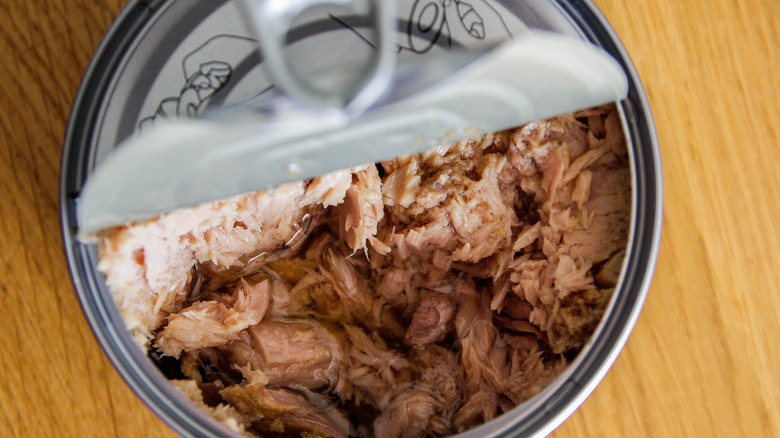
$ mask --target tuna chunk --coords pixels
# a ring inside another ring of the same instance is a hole
[[[384,215],[384,205],[382,201],[381,182],[376,166],[370,166],[365,169],[355,173],[355,181],[346,192],[346,196],[343,203],[339,207],[339,222],[343,239],[349,247],[355,251],[366,248],[366,242],[376,234],[378,224]]]
[[[334,392],[341,398],[352,401],[355,405],[367,404],[378,409],[386,408],[395,394],[396,388],[407,385],[411,378],[412,364],[399,353],[390,349],[377,333],[370,335],[359,328],[354,326],[344,326],[347,343],[344,359],[341,363],[340,378]]]
[[[431,388],[421,385],[417,388],[406,391],[397,396],[374,422],[374,433],[377,438],[406,438],[427,436],[427,432],[431,427],[434,414],[438,405],[437,396]]]
[[[347,419],[323,397],[307,391],[271,388],[267,386],[268,381],[262,373],[244,371],[248,376],[246,384],[230,386],[220,391],[220,395],[228,402],[248,421],[259,427],[273,432],[325,437],[348,437],[352,426]]]
[[[271,320],[262,322],[248,329],[254,350],[260,355],[262,363],[261,369],[272,385],[289,386],[301,386],[311,389],[315,389],[334,384],[336,380],[341,354],[341,347],[335,337],[321,325],[311,320]]]
[[[489,421],[496,417],[498,408],[498,397],[496,393],[488,389],[475,392],[458,411],[454,420],[454,425],[457,431],[463,431],[487,421]]]
[[[420,190],[420,178],[418,161],[416,157],[410,157],[399,159],[399,166],[401,160],[406,161],[406,163],[389,173],[385,179],[382,189],[382,194],[384,197],[384,204],[390,206],[398,205],[405,208],[408,207],[417,200],[417,196]]]
[[[363,171],[360,169],[353,169],[352,171],[348,170],[343,170],[330,173],[313,179],[306,188],[306,191],[301,201],[302,205],[308,205],[314,203],[318,203],[326,207],[337,205],[341,203],[352,184],[353,172],[358,171]]]
[[[406,334],[406,342],[412,345],[423,345],[441,341],[447,333],[448,324],[452,317],[454,312],[454,306],[451,300],[442,294],[430,293],[423,298],[420,305],[414,313],[410,324]]]
[[[238,340],[240,332],[262,320],[268,307],[270,298],[269,292],[270,286],[270,281],[266,280],[253,286],[242,279],[234,291],[232,307],[228,308],[225,304],[215,301],[199,301],[183,310],[168,317],[168,323],[158,336],[156,343],[159,349],[164,353],[171,356],[177,357],[185,350],[198,349],[222,345],[230,341]]]
[[[477,292],[476,296],[462,295],[459,305],[455,323],[457,334],[461,344],[461,361],[465,376],[465,386],[467,395],[472,395],[487,387],[495,391],[501,391],[504,387],[509,371],[507,364],[507,356],[508,352],[505,344],[501,339],[493,324],[488,298],[485,294]]]
[[[448,150],[446,158],[430,155],[420,162],[416,158],[398,159],[394,162],[383,163],[384,168],[396,168],[387,178],[384,188],[385,201],[394,217],[389,223],[391,234],[378,233],[380,239],[402,257],[429,260],[435,250],[446,250],[454,261],[477,262],[494,254],[507,244],[512,237],[511,227],[519,223],[513,207],[514,195],[504,193],[498,177],[506,163],[506,158],[498,154],[484,154],[481,143],[465,141]],[[456,160],[462,155],[473,155],[473,160]],[[421,197],[414,197],[418,192]],[[441,165],[436,168],[433,163]]]
[[[382,301],[372,294],[365,278],[358,275],[358,269],[346,259],[345,255],[334,248],[330,247],[325,250],[321,259],[322,265],[320,271],[321,275],[327,279],[333,287],[345,309],[354,321],[358,322],[371,329],[377,329],[395,338],[402,338],[405,332],[396,318],[385,309]]]
[[[587,227],[569,231],[564,234],[562,243],[569,247],[568,253],[573,257],[579,257],[592,263],[602,262],[625,247],[625,242],[629,227],[630,199],[630,172],[626,169],[618,170],[604,170],[593,173],[590,191],[590,199],[583,205],[589,215]]]
[[[373,423],[374,435],[378,437],[400,437],[445,436],[451,434],[453,430],[452,421],[456,408],[460,402],[459,364],[455,354],[437,345],[430,345],[423,347],[414,347],[410,359],[410,369],[417,377],[417,384],[409,388],[403,389],[405,385],[400,385],[392,400]]]
[[[234,432],[240,433],[246,430],[248,424],[240,414],[231,406],[227,404],[219,404],[216,406],[210,406],[203,402],[203,394],[195,381],[191,380],[171,380],[170,383],[191,400],[197,407],[206,412],[230,430]]]

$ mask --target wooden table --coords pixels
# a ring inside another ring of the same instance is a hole
[[[655,116],[662,151],[665,182],[664,230],[656,273],[645,307],[627,346],[603,382],[575,414],[552,434],[557,438],[570,437],[633,436],[780,437],[780,137],[775,121],[780,113],[780,0],[600,0],[596,1],[621,36],[645,84]],[[70,282],[61,244],[58,211],[58,170],[66,120],[82,74],[101,37],[124,2],[120,0],[3,0],[0,6],[0,139],[0,310],[0,412],[0,437],[171,437],[176,435],[136,399],[103,355],[83,317]]]

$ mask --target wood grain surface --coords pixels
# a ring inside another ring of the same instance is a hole
[[[605,379],[575,414],[553,433],[553,437],[780,437],[780,138],[776,121],[780,115],[780,0],[596,0],[624,42],[644,82],[655,117],[662,151],[665,186],[664,228],[658,264],[647,302],[628,344]],[[0,437],[169,437],[176,436],[133,395],[102,353],[83,316],[70,281],[61,243],[58,212],[58,173],[66,120],[80,79],[100,39],[124,3],[118,0],[1,0],[0,5],[0,285]]]

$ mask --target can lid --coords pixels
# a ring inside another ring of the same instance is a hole
[[[91,157],[87,167],[92,167],[123,139],[161,119],[195,116],[214,106],[223,107],[276,94],[275,86],[259,52],[257,40],[247,27],[239,9],[233,2],[221,1],[207,2],[194,9],[188,2],[166,1],[143,23],[143,27],[117,56],[121,56],[115,71],[105,71],[106,91],[93,102],[97,115],[95,133],[89,146]],[[572,23],[562,19],[559,10],[551,5],[533,7],[520,2],[508,4],[487,2],[400,0],[398,4],[397,26],[393,43],[400,57],[434,56],[455,47],[470,48],[491,47],[531,27],[581,36]],[[290,68],[310,77],[318,71],[333,67],[327,63],[346,58],[341,53],[350,52],[349,59],[368,60],[376,45],[370,20],[338,5],[325,11],[308,10],[297,18],[287,36]],[[329,56],[311,56],[325,52]]]

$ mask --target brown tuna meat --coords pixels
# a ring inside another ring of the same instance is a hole
[[[455,353],[437,345],[430,344],[423,347],[413,347],[410,359],[419,383],[412,387],[399,391],[390,404],[374,422],[374,432],[377,437],[393,437],[447,436],[453,433],[452,419],[461,401],[460,365]]]
[[[342,354],[340,345],[334,336],[320,324],[311,320],[267,320],[248,328],[254,350],[260,355],[262,362],[261,368],[271,385],[290,386],[301,386],[311,389],[315,389],[334,384],[337,379],[339,363]]]
[[[306,391],[266,387],[268,382],[264,375],[257,371],[243,371],[248,381],[244,384],[229,386],[218,393],[228,402],[248,421],[263,429],[278,433],[283,433],[327,437],[348,437],[352,428],[348,420],[322,396]]]
[[[423,345],[440,341],[446,336],[448,324],[454,313],[454,305],[449,297],[442,294],[434,293],[430,293],[425,295],[416,311],[414,313],[405,337],[406,342],[411,345]]]
[[[571,257],[580,258],[591,263],[598,263],[608,259],[611,255],[623,249],[628,234],[630,205],[630,174],[628,169],[622,170],[606,170],[594,172],[591,180],[590,198],[584,205],[592,216],[588,227],[567,232],[563,234],[562,243],[569,248],[568,253]]]
[[[346,257],[344,253],[333,247],[326,247],[321,256],[321,275],[327,279],[337,293],[341,303],[352,317],[367,327],[373,329],[379,329],[384,333],[397,339],[403,338],[405,331],[396,318],[384,306],[383,302],[372,294],[365,278],[358,275],[358,270]]]
[[[420,179],[418,161],[416,157],[410,157],[407,163],[387,174],[384,180],[381,191],[384,199],[384,204],[390,206],[398,205],[404,207],[408,207],[417,200],[417,195],[420,190]]]
[[[233,432],[242,433],[250,425],[244,419],[232,406],[221,403],[215,406],[210,406],[203,402],[203,394],[197,383],[192,380],[171,380],[170,382],[175,388],[181,392],[197,407],[210,415]]]
[[[338,206],[340,231],[342,237],[348,246],[354,251],[364,249],[368,241],[376,234],[378,224],[384,216],[384,205],[382,200],[381,181],[376,167],[372,165],[354,174],[354,181],[346,192],[343,203]]]
[[[157,346],[164,354],[179,357],[182,351],[217,346],[239,339],[240,332],[262,320],[268,307],[270,298],[270,280],[265,280],[254,285],[242,280],[234,291],[233,305],[229,308],[217,301],[203,301],[197,302],[181,311],[169,316],[168,323],[158,336],[156,342]]]
[[[457,412],[454,419],[454,425],[457,431],[461,432],[488,421],[492,420],[497,414],[498,397],[494,390],[484,389],[473,394]]]
[[[430,388],[420,384],[417,388],[405,391],[397,396],[374,422],[374,433],[377,438],[410,438],[426,436],[427,432],[431,427],[438,403],[436,395]]]
[[[472,395],[485,386],[498,390],[502,389],[509,371],[506,366],[507,360],[507,351],[505,343],[501,341],[498,333],[493,323],[493,315],[490,309],[487,295],[475,290],[475,295],[461,294],[455,322],[456,330],[461,346],[461,361],[464,371],[467,394]]]
[[[340,377],[334,392],[345,400],[350,400],[358,406],[365,403],[382,410],[387,407],[398,388],[408,385],[412,375],[412,364],[399,353],[389,348],[379,335],[375,332],[370,335],[358,327],[348,325],[344,326],[347,343],[345,345],[345,356],[341,364]]]

